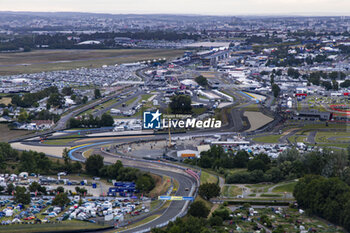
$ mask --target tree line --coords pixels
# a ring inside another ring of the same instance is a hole
[[[109,165],[104,165],[104,157],[95,153],[94,155],[89,156],[85,163],[85,167],[87,174],[94,176],[98,176],[103,177],[109,179],[113,179],[121,181],[127,181],[136,183],[136,187],[141,193],[146,193],[152,190],[155,186],[155,181],[149,173],[143,172],[138,169],[129,167],[124,167],[121,161],[119,159],[115,164]]]
[[[38,101],[46,97],[48,97],[52,95],[59,94],[58,88],[55,86],[51,86],[35,93],[27,93],[22,96],[18,95],[14,95],[12,98],[11,103],[16,106],[23,107],[23,108],[34,107],[38,106]]]
[[[78,162],[71,163],[70,168],[66,164],[62,164],[59,160],[54,161],[49,159],[45,154],[41,152],[31,151],[24,151],[20,152],[14,149],[8,143],[0,142],[0,171],[3,173],[9,173],[14,172],[18,173],[22,172],[46,174],[57,174],[57,172],[66,171],[76,173],[82,172],[82,165]]]
[[[328,149],[301,154],[297,149],[288,149],[280,153],[276,159],[272,159],[267,155],[262,153],[254,156],[246,151],[238,151],[234,153],[230,151],[226,153],[220,146],[213,146],[210,150],[201,153],[201,157],[197,159],[185,160],[185,162],[193,165],[197,165],[203,168],[208,168],[225,175],[226,183],[249,183],[272,182],[276,183],[281,181],[299,178],[309,174],[321,175],[327,177],[339,177],[350,185],[350,168],[347,167],[349,163],[349,152],[343,151],[332,151]],[[233,168],[247,168],[248,171],[232,174],[227,170]]]
[[[294,189],[293,194],[298,203],[299,207],[307,209],[310,214],[314,214],[323,218],[335,224],[342,225],[346,230],[350,230],[350,188],[348,184],[347,184],[338,177],[327,178],[319,175],[309,175],[299,180]]]

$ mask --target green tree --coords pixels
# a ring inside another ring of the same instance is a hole
[[[45,195],[47,194],[47,191],[45,186],[39,186],[38,188],[38,192]]]
[[[338,89],[339,91],[339,84],[336,80],[332,80],[332,89],[337,91]]]
[[[73,91],[71,87],[64,87],[62,90],[62,94],[65,96],[71,96],[73,93]]]
[[[272,233],[285,233],[285,231],[282,225],[278,225],[277,228],[272,231]]]
[[[306,209],[310,210],[310,212],[326,219],[336,224],[340,224],[347,225],[344,221],[345,217],[348,212],[345,207],[349,205],[346,205],[350,198],[350,187],[338,178],[335,177],[331,178],[327,178],[320,176],[312,175],[308,175],[303,178],[299,180],[294,189],[293,195],[296,199],[300,207]]]
[[[136,187],[139,191],[143,193],[151,191],[155,186],[155,182],[151,175],[146,173],[138,177],[136,181]]]
[[[10,144],[4,142],[0,142],[0,168],[6,168],[6,162],[11,161],[16,161],[18,158],[18,152],[11,147]]]
[[[94,95],[95,99],[101,98],[101,93],[99,89],[95,89],[94,91]]]
[[[54,199],[53,198],[52,204],[58,206],[63,207],[69,203],[70,203],[70,199],[68,198],[68,194],[63,192],[58,194],[57,194]]]
[[[75,187],[76,192],[80,195],[88,194],[87,193],[87,189],[78,187]]]
[[[192,108],[191,104],[191,100],[190,96],[184,95],[180,95],[172,97],[171,102],[169,105],[170,109],[171,109],[172,113],[178,114],[191,113]]]
[[[262,160],[258,159],[253,159],[249,161],[247,166],[248,170],[248,171],[259,170],[266,171],[267,169],[266,165],[265,164]]]
[[[25,111],[21,111],[19,116],[18,117],[18,121],[21,122],[26,122],[27,121],[29,116],[27,112]]]
[[[101,116],[100,125],[101,126],[113,126],[114,122],[114,120],[112,116],[109,114],[105,113]]]
[[[210,226],[221,226],[223,222],[223,219],[219,216],[212,216],[211,218],[210,216],[209,222]]]
[[[275,76],[276,75],[272,74],[270,76],[270,84],[273,85],[274,84]]]
[[[47,101],[47,105],[48,104],[51,106],[60,108],[62,107],[64,103],[64,99],[63,99],[62,95],[61,95],[58,93],[53,93],[53,95],[52,93]]]
[[[331,90],[332,88],[332,83],[328,81],[324,81],[320,84],[324,87],[325,87],[326,90]]]
[[[8,116],[10,112],[9,110],[5,108],[4,110],[3,108],[3,112],[2,116]]]
[[[221,206],[221,207],[215,210],[212,214],[213,218],[214,216],[218,216],[223,220],[229,220],[230,218],[230,211],[226,208]]]
[[[85,95],[82,99],[82,104],[86,104],[88,100],[88,97],[86,96]]]
[[[29,186],[30,187],[28,187],[30,192],[33,192],[38,191],[38,190],[40,186],[40,184],[36,182],[32,182]]]
[[[6,190],[9,195],[13,195],[12,194],[15,189],[14,185],[11,183],[9,185],[8,183]]]
[[[188,211],[189,215],[191,215],[195,217],[203,218],[207,218],[208,215],[210,211],[208,207],[207,207],[203,201],[196,201],[191,204],[189,209]]]
[[[260,219],[260,222],[267,227],[270,227],[268,228],[272,227],[272,223],[270,219],[269,219],[267,215],[262,215]]]
[[[340,84],[340,87],[345,88],[346,88],[350,87],[350,80],[348,80],[350,79],[346,80]]]
[[[62,158],[63,156],[65,166],[69,166],[71,162],[71,160],[68,153],[69,152],[67,148],[64,148],[63,152],[62,153]]]
[[[298,70],[291,68],[289,68],[287,72],[288,76],[289,76],[295,79],[299,78],[300,74]]]
[[[220,188],[217,184],[213,183],[205,183],[201,185],[200,184],[198,194],[206,200],[208,200],[214,197],[216,197],[220,195]]]
[[[100,170],[103,166],[103,162],[104,158],[100,155],[96,154],[89,156],[85,163],[85,167],[88,174],[95,176],[97,176],[101,173],[99,173]]]
[[[115,162],[117,163],[107,166],[107,165],[103,167],[100,171],[101,176],[103,176],[112,179],[117,179],[119,177],[121,169],[123,168],[123,165],[121,161],[119,160]]]
[[[194,216],[189,216],[185,218],[177,218],[174,222],[170,222],[165,230],[160,230],[162,231],[157,230],[160,228],[154,229],[152,229],[152,233],[208,233],[207,228],[207,223],[206,219],[193,217]]]
[[[25,171],[31,173],[37,173],[46,174],[50,171],[52,164],[52,163],[44,153],[40,153],[32,151],[23,151],[20,156],[19,171]]]
[[[25,205],[30,204],[31,200],[30,194],[31,193],[27,192],[26,188],[21,186],[17,186],[15,189],[15,201],[18,203],[24,204]]]
[[[64,191],[64,187],[60,186],[59,185],[56,189],[56,192],[61,193],[65,192]]]
[[[242,151],[238,151],[236,155],[234,156],[233,160],[235,167],[240,168],[246,168],[247,166],[247,164],[249,160],[249,155],[246,151],[240,150]]]
[[[77,128],[81,126],[81,123],[78,119],[74,118],[70,118],[68,124],[69,127],[72,128]]]
[[[79,173],[82,171],[82,166],[80,162],[75,162],[73,165],[73,171]]]
[[[195,79],[195,80],[199,85],[204,87],[208,86],[208,82],[207,78],[203,77],[205,76],[199,75],[201,76],[197,76]]]
[[[276,84],[274,83],[272,86],[272,90],[274,97],[278,97],[280,92],[280,87]]]

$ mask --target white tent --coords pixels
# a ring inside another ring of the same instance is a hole
[[[20,219],[16,218],[15,217],[12,221],[12,223],[21,223],[22,221]]]
[[[6,217],[9,217],[13,215],[13,210],[9,209],[6,209],[2,212],[4,212]]]
[[[19,175],[19,177],[24,178],[29,176],[28,172],[21,172]]]

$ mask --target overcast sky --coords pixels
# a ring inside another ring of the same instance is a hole
[[[280,15],[284,14],[297,15],[350,15],[350,0],[0,0],[0,11],[36,11],[49,12],[58,11],[107,13],[136,13],[138,14],[147,13],[191,14],[230,15]]]

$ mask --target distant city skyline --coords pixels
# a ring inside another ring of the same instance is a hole
[[[96,1],[88,0],[4,0],[0,0],[0,11],[22,11],[45,12],[83,12],[100,13],[123,14],[190,14],[213,15],[281,15],[328,16],[332,15],[337,16],[342,15],[346,16],[350,15],[350,0],[302,0],[236,0],[179,0],[175,1],[165,0],[101,0]]]

